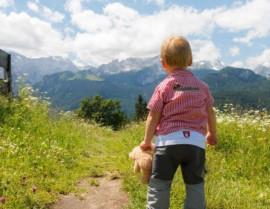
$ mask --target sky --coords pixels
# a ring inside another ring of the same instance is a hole
[[[147,57],[158,56],[161,43],[168,37],[174,35],[184,36],[190,41],[195,61],[205,60],[212,61],[219,60],[228,65],[240,67],[254,68],[259,65],[270,67],[270,0],[177,0],[121,0],[117,1],[101,0],[0,0],[0,48],[19,53],[25,56],[34,58],[38,57],[57,56],[68,58],[76,64],[82,66],[97,66],[117,59],[121,60],[131,57]]]

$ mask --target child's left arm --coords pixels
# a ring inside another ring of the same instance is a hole
[[[152,147],[152,140],[155,133],[156,128],[159,122],[161,116],[161,112],[154,111],[150,111],[147,117],[146,123],[146,127],[144,139],[141,143],[140,146],[141,149],[144,150],[151,149]]]
[[[216,145],[217,143],[216,126],[216,117],[215,112],[212,106],[212,105],[207,107],[208,119],[208,123],[207,127],[208,131],[207,136],[206,134],[207,143],[211,145]]]

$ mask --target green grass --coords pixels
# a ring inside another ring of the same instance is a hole
[[[70,114],[63,114],[56,117],[51,117],[47,107],[46,103],[36,102],[34,97],[23,97],[22,101],[15,101],[10,103],[1,97],[0,112],[1,117],[0,134],[0,196],[6,197],[6,203],[1,207],[14,209],[39,208],[47,208],[48,204],[56,200],[58,194],[64,194],[75,190],[76,182],[80,179],[87,176],[98,176],[102,175],[106,172],[110,172],[110,168],[105,164],[107,163],[104,159],[105,145],[115,134],[112,130],[85,123]],[[32,190],[37,187],[36,191]]]
[[[47,103],[38,101],[25,93],[21,100],[10,102],[0,97],[0,196],[6,197],[6,203],[0,206],[4,209],[37,209],[46,208],[62,194],[76,191],[76,184],[80,179],[90,176],[100,176],[110,173],[121,176],[123,180],[123,186],[130,196],[130,209],[145,209],[147,187],[139,182],[139,178],[133,173],[132,163],[128,158],[128,154],[134,146],[138,145],[144,135],[144,124],[130,124],[125,129],[115,132],[107,128],[102,128],[95,124],[88,124],[69,113],[63,113],[56,115],[48,109]],[[208,209],[270,209],[270,144],[269,140],[270,130],[270,117],[267,113],[251,111],[240,116],[235,112],[219,113],[218,133],[219,137],[219,145],[214,148],[207,148],[207,161],[206,192]],[[178,209],[183,207],[184,187],[179,170],[173,182],[171,198],[171,209]],[[91,184],[96,185],[94,179]]]
[[[208,209],[266,209],[270,208],[270,145],[269,138],[270,132],[269,128],[270,124],[270,116],[265,113],[257,111],[251,111],[240,116],[235,112],[225,113],[227,114],[218,113],[218,128],[219,144],[216,148],[210,147],[207,148],[207,161],[206,165],[208,172],[206,176],[206,192]],[[146,188],[138,183],[137,179],[130,173],[128,164],[124,186],[130,192],[132,204],[131,209],[144,208]],[[184,192],[184,187],[180,171],[178,171],[174,180],[171,195],[171,205],[170,209],[176,209],[183,208]],[[119,134],[126,145],[127,150],[139,143],[140,139],[143,135],[143,130],[142,126],[136,127],[132,126]]]

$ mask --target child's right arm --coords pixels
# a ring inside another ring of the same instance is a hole
[[[212,105],[207,107],[208,119],[208,127],[207,125],[208,131],[206,136],[207,142],[210,145],[215,145],[217,144],[216,127],[216,116]]]
[[[142,150],[152,149],[152,140],[156,130],[156,128],[159,122],[161,116],[161,112],[151,111],[150,110],[146,121],[146,124],[144,140],[141,142],[140,146]]]
[[[159,84],[155,89],[155,90],[149,102],[148,103],[147,107],[149,111],[146,122],[144,140],[141,142],[140,147],[143,150],[151,149],[152,147],[152,141],[154,134],[155,136],[156,129],[159,123],[161,116],[164,104],[163,94]]]

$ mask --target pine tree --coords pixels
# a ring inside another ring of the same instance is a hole
[[[135,120],[139,121],[141,120],[145,120],[147,113],[147,104],[143,97],[141,96],[143,95],[138,95],[137,100],[135,106]]]

